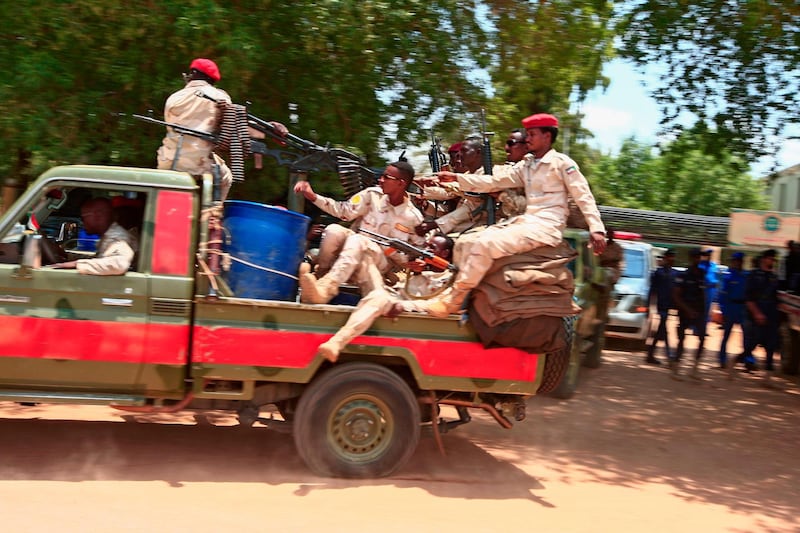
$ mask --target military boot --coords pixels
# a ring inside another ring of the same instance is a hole
[[[310,266],[306,263],[302,263],[299,270],[298,277],[301,291],[300,300],[303,303],[308,303],[321,304],[329,302],[332,298],[338,294],[340,281],[329,274],[327,274],[318,280],[310,271]]]
[[[459,313],[463,303],[470,289],[460,289],[452,288],[450,293],[440,298],[431,299],[426,306],[426,310],[429,315],[439,318],[444,318],[454,313]]]

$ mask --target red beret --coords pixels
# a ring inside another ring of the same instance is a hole
[[[522,126],[527,129],[530,128],[553,127],[558,128],[558,120],[554,115],[539,113],[541,114],[535,114],[527,117],[522,120]]]
[[[460,151],[463,143],[462,142],[458,142],[453,144],[448,148],[448,153]]]
[[[190,69],[194,69],[205,74],[215,82],[220,80],[221,78],[220,72],[215,62],[211,60],[203,58],[198,58],[193,60],[190,66]]]

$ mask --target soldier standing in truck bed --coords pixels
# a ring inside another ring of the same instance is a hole
[[[231,99],[227,92],[214,85],[221,80],[220,70],[213,60],[198,57],[191,62],[188,74],[184,75],[187,84],[182,89],[169,96],[165,104],[164,121],[191,129],[212,134],[218,131],[221,118],[220,106],[231,103]],[[167,132],[157,153],[157,168],[187,172],[193,175],[200,175],[212,172],[212,167],[218,164],[221,181],[221,198],[225,199],[233,181],[233,177],[230,169],[221,157],[213,152],[215,146],[212,142],[194,136],[180,134],[167,126]],[[286,135],[289,131],[283,124],[272,122],[273,127],[281,135]],[[251,136],[263,138],[264,134],[250,127],[249,132]]]

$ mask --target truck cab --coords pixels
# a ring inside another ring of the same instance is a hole
[[[114,402],[128,405],[144,394],[181,395],[190,329],[193,282],[193,248],[196,238],[192,221],[199,208],[194,181],[187,174],[158,172],[143,169],[127,173],[125,181],[116,180],[118,168],[88,167],[59,167],[46,172],[5,214],[0,225],[4,251],[0,265],[0,312],[6,333],[0,341],[0,388],[6,389],[5,398],[57,398],[73,396],[94,403]],[[129,271],[121,276],[84,276],[74,270],[42,268],[59,260],[49,255],[55,241],[74,258],[94,254],[79,241],[80,205],[85,199],[102,196],[113,200],[135,200],[141,208],[139,220],[128,221],[139,236],[140,250]],[[18,234],[20,223],[31,228],[27,235]]]

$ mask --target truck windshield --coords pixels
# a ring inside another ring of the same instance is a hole
[[[646,271],[645,255],[642,250],[626,249],[625,248],[624,253],[625,269],[622,275],[623,277],[643,279],[649,274]]]

